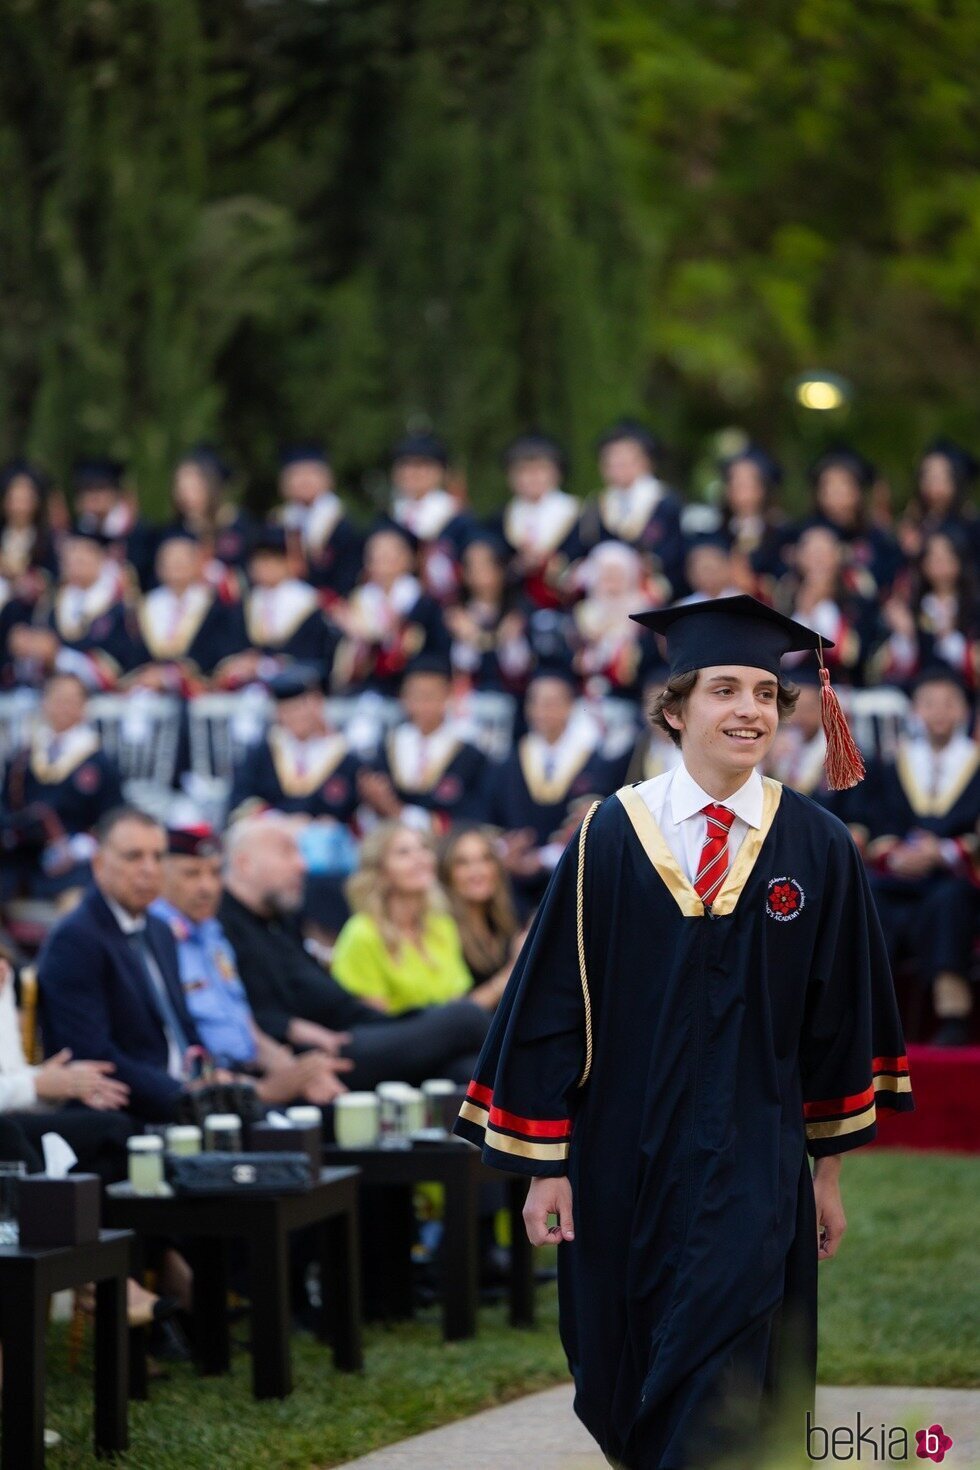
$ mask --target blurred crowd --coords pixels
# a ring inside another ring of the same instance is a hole
[[[36,464],[10,463],[0,479],[0,942],[18,965],[37,953],[43,1049],[114,1068],[86,1075],[87,1097],[146,1119],[173,1117],[200,1069],[252,1078],[265,1102],[307,1099],[327,1106],[340,1089],[395,1076],[466,1078],[526,927],[586,803],[676,764],[680,751],[643,713],[667,676],[660,645],[628,615],[649,606],[749,592],[820,632],[869,770],[852,793],[825,789],[818,669],[806,655],[787,671],[802,693],[769,758],[769,773],[827,805],[851,827],[865,854],[911,1035],[956,1047],[973,1038],[980,787],[975,701],[980,669],[980,524],[970,500],[979,465],[964,448],[941,440],[925,449],[902,510],[860,453],[840,447],[813,465],[811,503],[802,518],[786,514],[780,465],[752,443],[723,462],[716,502],[688,501],[661,478],[661,446],[641,423],[620,421],[597,442],[597,494],[584,502],[563,490],[563,449],[539,432],[520,436],[503,453],[502,511],[483,518],[469,510],[440,439],[415,433],[392,448],[388,507],[368,526],[351,517],[321,444],[283,448],[276,507],[259,523],[231,499],[229,468],[212,448],[194,449],[176,465],[167,524],[149,525],[121,465],[107,460],[77,464],[69,501]]]

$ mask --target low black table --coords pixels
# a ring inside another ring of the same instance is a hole
[[[128,1448],[127,1398],[128,1386],[126,1279],[130,1272],[132,1236],[128,1230],[102,1230],[98,1240],[86,1245],[46,1248],[0,1245],[0,1340],[3,1350],[2,1424],[2,1470],[36,1470],[44,1465],[45,1341],[50,1295],[96,1281],[95,1337],[94,1436],[96,1455],[110,1455]]]
[[[205,1198],[137,1195],[125,1184],[108,1187],[103,1213],[113,1224],[124,1225],[143,1237],[177,1237],[189,1243],[194,1271],[194,1338],[199,1367],[204,1374],[223,1374],[230,1368],[230,1338],[227,1307],[228,1285],[228,1241],[242,1238],[248,1249],[250,1274],[252,1377],[255,1398],[287,1397],[292,1388],[288,1255],[290,1232],[317,1226],[322,1300],[318,1334],[321,1341],[332,1341],[336,1367],[353,1372],[362,1368],[358,1215],[358,1176],[355,1168],[326,1168],[307,1192],[270,1196],[226,1195]],[[145,1375],[137,1370],[138,1388],[145,1393]]]
[[[532,1325],[534,1318],[533,1252],[521,1217],[529,1180],[484,1167],[478,1150],[460,1139],[439,1143],[416,1143],[408,1148],[379,1147],[343,1148],[334,1144],[323,1148],[326,1162],[357,1167],[364,1187],[383,1187],[393,1198],[384,1223],[388,1232],[383,1260],[365,1261],[365,1267],[386,1272],[386,1294],[396,1316],[412,1315],[411,1240],[411,1188],[421,1183],[439,1182],[445,1190],[442,1299],[443,1331],[446,1341],[473,1337],[477,1331],[479,1183],[490,1180],[506,1184],[511,1225],[510,1320],[513,1325]]]

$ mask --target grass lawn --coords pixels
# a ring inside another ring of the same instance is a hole
[[[295,1391],[286,1402],[255,1404],[250,1397],[247,1354],[237,1353],[232,1376],[199,1381],[190,1369],[173,1369],[169,1380],[152,1385],[150,1402],[131,1406],[131,1450],[123,1464],[147,1470],[323,1470],[384,1444],[565,1379],[564,1359],[557,1339],[555,1290],[539,1291],[539,1324],[533,1331],[509,1329],[503,1307],[481,1310],[479,1336],[474,1342],[444,1346],[435,1310],[411,1324],[367,1331],[367,1370],[360,1378],[334,1372],[327,1352],[302,1335],[294,1340]],[[821,1380],[832,1383],[907,1383],[980,1387],[980,1274],[976,1269],[977,1200],[980,1195],[980,1159],[865,1151],[844,1161],[843,1182],[849,1229],[840,1257],[821,1266]],[[65,1443],[47,1456],[52,1470],[93,1470],[87,1354],[75,1377],[65,1367],[65,1329],[54,1325],[51,1334],[47,1423],[61,1432]]]

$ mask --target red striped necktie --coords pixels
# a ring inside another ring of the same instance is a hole
[[[706,817],[707,825],[706,835],[699,862],[694,887],[706,906],[710,906],[722,886],[728,870],[728,841],[730,829],[735,817],[734,812],[722,805],[711,803],[702,809]]]

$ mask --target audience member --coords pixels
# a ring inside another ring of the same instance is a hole
[[[458,999],[472,989],[473,981],[463,957],[458,929],[436,880],[436,861],[430,838],[403,823],[384,823],[363,841],[359,869],[348,882],[348,896],[353,913],[337,939],[331,963],[332,973],[343,987],[389,1015],[397,1015]]]
[[[536,656],[532,644],[534,621],[533,606],[522,595],[516,576],[512,577],[509,570],[509,550],[502,538],[492,531],[478,529],[467,542],[462,552],[460,584],[457,601],[445,609],[444,620],[452,640],[450,653],[453,672],[469,681],[475,689],[522,693]]]
[[[139,514],[138,499],[124,487],[125,465],[107,456],[76,461],[72,473],[76,527],[79,532],[98,537],[120,564],[127,562],[135,574],[139,587],[145,590],[152,579],[155,531]]]
[[[185,1004],[174,942],[169,926],[147,911],[160,892],[166,843],[165,830],[154,818],[125,805],[105,815],[96,831],[98,846],[93,859],[94,885],[74,911],[53,928],[37,961],[42,1033],[49,1056],[68,1048],[74,1055],[112,1063],[118,1080],[130,1089],[129,1110],[140,1118],[161,1122],[174,1117],[184,1089],[191,1049],[200,1047],[200,1039]]]
[[[842,448],[828,452],[818,460],[811,471],[814,499],[814,513],[794,530],[795,538],[814,525],[831,530],[845,548],[847,565],[857,570],[862,569],[869,575],[878,593],[886,595],[901,565],[902,557],[898,544],[890,533],[872,523],[868,507],[868,498],[876,479],[875,467],[853,449]]]
[[[846,565],[844,545],[833,530],[814,522],[800,536],[793,549],[795,570],[782,578],[775,591],[775,605],[834,645],[824,649],[824,658],[836,683],[864,684],[866,663],[880,642],[882,631],[873,585],[866,570]],[[792,679],[794,667],[812,664],[811,654],[790,654],[784,666]]]
[[[883,609],[883,618],[891,633],[882,650],[880,673],[886,682],[905,683],[929,665],[940,661],[952,669],[972,691],[980,684],[980,600],[974,566],[969,547],[959,532],[952,529],[927,532],[911,578],[903,577]]]
[[[22,459],[12,461],[0,469],[0,574],[20,600],[33,605],[57,572],[57,562],[47,516],[47,503],[50,481],[39,467]]]
[[[501,998],[523,938],[510,890],[509,881],[496,847],[492,829],[473,826],[459,826],[444,839],[439,858],[439,877],[459,933],[464,960],[475,985],[469,997],[490,1009],[495,1008]]]
[[[968,547],[974,561],[980,553],[980,526],[974,509],[966,504],[969,493],[976,482],[980,466],[975,456],[952,440],[939,438],[927,446],[917,467],[913,492],[899,527],[900,543],[905,554],[910,560],[920,556],[927,536],[940,531],[957,537]]]
[[[200,542],[207,560],[212,559],[215,566],[206,566],[206,576],[209,583],[220,588],[229,584],[225,581],[227,569],[244,570],[255,529],[250,515],[226,497],[232,475],[231,468],[219,453],[209,445],[199,444],[181,456],[175,468],[171,491],[173,518],[163,531],[164,538],[182,530]]]
[[[206,685],[218,664],[235,654],[242,646],[239,609],[221,598],[207,581],[204,548],[196,533],[180,525],[163,534],[155,559],[157,586],[140,600],[132,658],[134,668],[125,682],[187,695]]]
[[[587,593],[572,609],[574,658],[572,665],[587,695],[594,699],[609,697],[636,702],[643,683],[652,668],[660,665],[660,656],[654,639],[629,617],[632,612],[667,598],[666,584],[652,590],[644,575],[641,557],[633,548],[611,540],[598,544],[579,565],[577,579]]]
[[[578,500],[561,488],[566,456],[558,443],[547,436],[535,433],[518,436],[505,450],[504,461],[511,497],[500,516],[490,522],[492,533],[502,536],[510,552],[512,573],[532,605],[542,608],[557,608],[568,602],[575,593],[569,573],[584,551],[578,530],[581,506]]]
[[[236,687],[269,677],[292,661],[319,665],[327,672],[331,667],[337,634],[323,612],[316,589],[293,575],[283,527],[267,526],[254,536],[248,563],[250,587],[243,601],[244,624],[241,650],[222,662],[215,673],[224,686]]]
[[[582,520],[582,538],[587,548],[602,540],[618,540],[634,547],[642,555],[649,574],[664,576],[674,599],[686,592],[683,568],[685,547],[681,524],[681,499],[658,477],[657,468],[662,451],[658,440],[644,425],[632,420],[622,420],[608,429],[598,441],[599,468],[605,487],[594,507],[587,508]]]
[[[380,1081],[396,1078],[416,1083],[434,1075],[467,1081],[489,1024],[486,1012],[466,999],[392,1018],[345,990],[306,949],[297,919],[303,902],[304,866],[296,838],[286,819],[270,815],[239,822],[227,838],[226,890],[218,916],[235,952],[238,969],[256,1019],[262,1030],[279,1042],[347,1057],[355,1064],[344,1080],[351,1089],[374,1088]]]
[[[284,446],[280,451],[279,489],[282,506],[282,518],[288,534],[295,536],[308,583],[336,597],[348,597],[354,588],[360,575],[363,551],[363,538],[346,514],[342,501],[336,492],[330,459],[323,445],[318,443],[299,443]]]
[[[458,568],[463,548],[474,528],[473,518],[463,510],[458,499],[444,487],[449,455],[443,442],[431,433],[415,433],[402,438],[392,449],[390,458],[392,495],[391,514],[394,522],[414,538],[419,550],[419,575],[425,590],[440,602],[448,601],[458,587]]]
[[[764,599],[786,567],[782,559],[782,549],[787,533],[786,518],[775,501],[783,479],[782,466],[760,446],[750,443],[721,463],[723,494],[720,530],[730,548],[732,575],[740,590]]]

